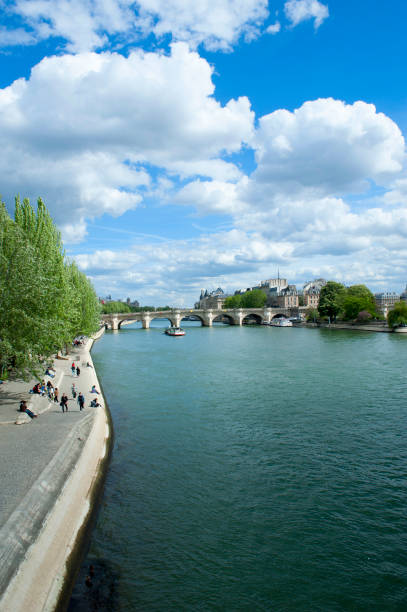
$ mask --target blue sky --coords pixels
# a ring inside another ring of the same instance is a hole
[[[202,288],[233,290],[276,276],[277,271],[298,285],[319,276],[351,284],[364,282],[373,290],[402,290],[406,283],[407,183],[404,133],[407,129],[404,32],[407,5],[400,0],[357,2],[344,0],[17,0],[1,2],[0,49],[1,195],[11,211],[16,193],[34,200],[41,195],[62,232],[67,251],[92,280],[100,296],[129,297],[151,305],[192,305]]]

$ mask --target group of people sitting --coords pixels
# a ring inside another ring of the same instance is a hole
[[[38,394],[45,397],[46,393],[50,400],[55,400],[53,401],[58,402],[59,397],[59,393],[58,388],[53,386],[49,379],[46,384],[43,378],[42,381],[35,384],[33,388],[32,388],[29,393]]]
[[[60,401],[58,388],[53,386],[51,379],[46,382],[43,378],[41,382],[37,382],[30,391],[30,393],[43,396],[47,395],[50,400],[60,404],[63,412],[67,412],[69,399],[65,392],[63,393]],[[79,405],[79,409],[82,411],[85,406],[85,397],[80,391],[77,396],[77,391],[73,382],[72,387],[72,399],[76,399]],[[21,401],[19,411],[24,412],[32,418],[38,417],[27,407],[26,401]],[[54,378],[56,373],[54,369],[49,365],[44,373],[51,378]],[[80,370],[73,362],[71,367],[73,374],[80,375]],[[96,397],[90,403],[90,407],[97,407],[101,406]],[[95,385],[93,385],[90,393],[99,394],[99,391],[97,390]],[[87,367],[93,367],[88,361]]]

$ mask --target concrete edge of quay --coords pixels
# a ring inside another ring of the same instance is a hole
[[[64,610],[67,605],[93,521],[97,513],[98,503],[102,492],[112,447],[113,432],[110,412],[105,400],[105,407],[98,408],[73,427],[65,441],[12,514],[0,530],[0,612],[7,612],[38,612]],[[104,328],[88,341],[86,359],[91,363],[90,349],[94,341],[104,333]],[[91,374],[92,384],[100,385],[94,368]]]

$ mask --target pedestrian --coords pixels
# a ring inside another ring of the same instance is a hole
[[[60,405],[62,409],[62,412],[67,412],[68,410],[68,398],[66,394],[64,392],[63,395],[62,394]]]
[[[78,378],[80,375],[80,369],[78,365],[76,368],[76,374]]]
[[[36,418],[39,416],[35,414],[29,409],[26,404],[26,401],[21,401],[19,410],[20,412],[24,412],[32,419]]]
[[[83,394],[80,392],[79,391],[77,402],[78,400],[79,407],[81,412],[83,410],[85,402],[85,398]]]
[[[75,363],[73,362],[71,366],[72,374],[74,377],[75,373]]]
[[[75,386],[75,383],[73,383],[72,386],[71,391],[72,389],[72,395],[73,399],[75,399],[77,394]]]
[[[47,381],[47,392],[49,399],[53,399],[53,386],[51,382],[49,381]]]
[[[59,402],[59,392],[58,388],[55,388],[54,391],[54,402],[57,403]]]

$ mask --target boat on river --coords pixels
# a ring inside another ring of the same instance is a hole
[[[270,323],[271,326],[282,327],[291,327],[294,325],[293,324],[289,319],[283,318],[276,318],[278,319],[273,319]]]
[[[184,336],[186,331],[179,327],[171,326],[166,329],[165,332],[166,335],[178,337],[179,336]]]

